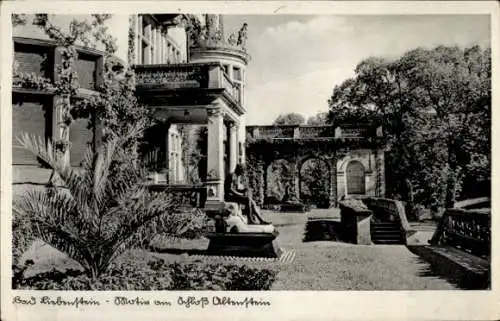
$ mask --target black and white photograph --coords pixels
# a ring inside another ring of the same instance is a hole
[[[210,305],[266,307],[271,304],[264,296],[246,298],[244,303],[230,297],[234,291],[441,291],[492,292],[492,15],[460,13],[404,14],[281,13],[230,12],[163,10],[161,5],[145,14],[137,3],[129,13],[82,12],[77,14],[11,10],[11,48],[2,54],[13,57],[8,65],[2,59],[2,72],[9,68],[8,100],[2,100],[2,109],[9,109],[9,141],[2,140],[2,158],[8,157],[10,180],[2,179],[2,191],[9,188],[11,273],[7,283],[11,291],[51,293],[52,305],[65,305],[59,293],[80,291],[186,291],[196,297],[196,291],[232,291],[206,301]],[[180,299],[173,295],[174,304],[204,304],[204,299]],[[28,299],[16,297],[14,304]]]

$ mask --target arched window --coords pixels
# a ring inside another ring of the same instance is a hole
[[[365,194],[365,170],[363,165],[358,161],[352,161],[347,165],[346,172],[346,177],[347,193],[348,195],[353,194]]]

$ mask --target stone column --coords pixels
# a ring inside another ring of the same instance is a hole
[[[244,164],[246,164],[246,142],[245,144],[246,138],[246,132],[245,123],[244,119],[240,117],[239,128],[238,133],[237,131],[238,137],[238,153],[239,163]]]
[[[224,129],[223,118],[220,108],[207,108],[208,121],[207,128],[208,132],[207,153],[207,179],[206,183],[207,187],[207,202],[206,207],[215,210],[220,209],[224,198],[223,190],[224,176],[224,164],[223,153],[224,149],[223,142]]]
[[[144,52],[143,53],[143,64],[151,64],[151,52],[150,48]],[[144,28],[144,32],[146,36],[150,43],[152,42],[152,37],[151,33],[152,33],[151,25],[149,24]]]
[[[156,41],[155,45],[156,55],[155,53],[156,59],[155,57],[157,65],[162,63],[161,50],[162,38],[160,26],[155,29],[156,35]]]
[[[140,40],[142,35],[143,35],[142,26],[143,21],[141,20],[143,19],[141,15],[135,15],[133,19],[135,19],[136,27],[136,36],[134,40],[134,46],[135,46],[134,50],[135,60],[131,63],[138,64],[142,63],[141,54],[142,56],[141,44],[142,40]]]
[[[330,207],[335,206],[333,207],[338,207],[337,186],[337,156],[338,155],[334,154],[329,163],[330,167]]]
[[[171,124],[167,122],[164,127],[163,134],[164,132],[164,146],[162,147],[163,151],[161,149],[159,154],[163,153],[164,157],[164,162],[165,162],[162,170],[161,171],[162,176],[165,175],[165,181],[168,183],[173,183],[170,176],[170,170],[171,172],[170,163],[170,147],[172,143],[170,140],[170,136],[169,133]]]
[[[235,122],[230,122],[229,124],[228,122],[229,131],[229,135],[228,139],[229,143],[229,172],[233,172],[238,162],[238,132],[239,128]]]

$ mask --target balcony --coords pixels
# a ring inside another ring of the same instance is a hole
[[[377,127],[362,125],[357,126],[353,125],[325,126],[297,125],[281,125],[279,126],[247,126],[247,134],[254,139],[319,139],[323,138],[342,139],[363,139],[369,136],[382,137],[382,127]]]
[[[242,114],[246,112],[241,103],[241,90],[239,86],[231,81],[220,63],[188,63],[186,64],[168,64],[138,65],[134,66],[136,76],[137,90],[138,94],[143,102],[149,105],[155,106],[162,105],[168,106],[177,105],[197,105],[210,104],[213,99],[220,96],[237,114]]]

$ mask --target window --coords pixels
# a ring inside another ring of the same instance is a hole
[[[53,51],[50,47],[46,46],[40,46],[25,44],[18,43],[16,42],[14,46],[14,58],[17,63],[18,71],[28,73],[34,73],[40,76],[51,78],[54,61],[53,60]]]
[[[80,87],[87,89],[95,89],[96,85],[97,65],[97,57],[80,53],[79,52],[78,58],[76,62],[76,68],[78,76],[78,80]]]
[[[237,67],[234,67],[233,70],[233,79],[237,81],[242,81],[242,72],[241,68]]]

